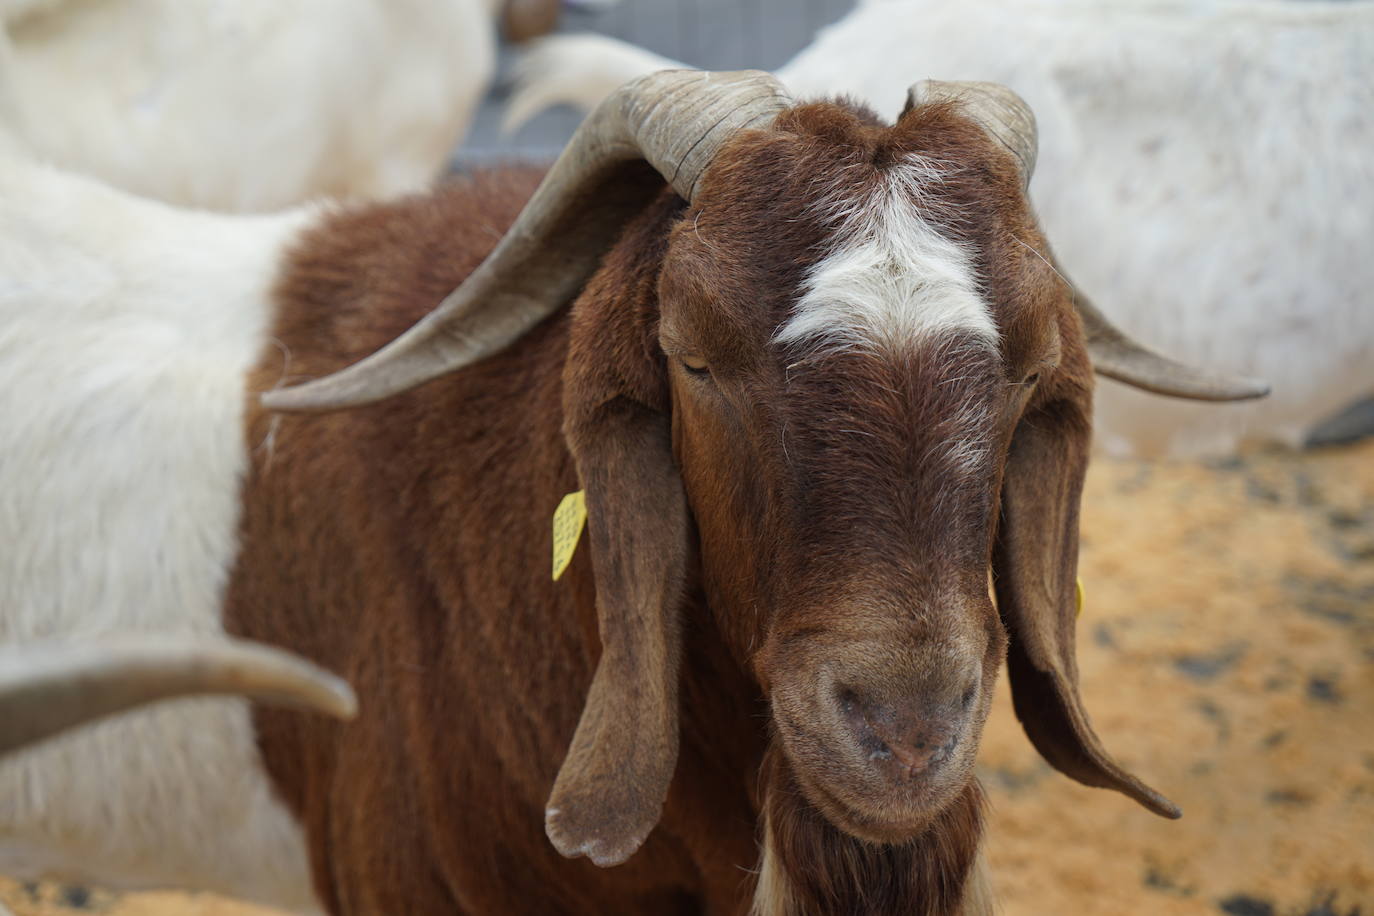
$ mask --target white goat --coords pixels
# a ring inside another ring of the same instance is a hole
[[[1137,338],[1189,361],[1266,378],[1274,384],[1271,398],[1221,409],[1148,397],[1109,382],[1098,388],[1097,439],[1109,452],[1182,456],[1226,453],[1249,438],[1298,443],[1312,424],[1355,397],[1374,391],[1374,155],[1374,3],[1119,0],[1087,3],[1023,0],[867,0],[777,72],[798,96],[846,94],[867,101],[888,117],[896,114],[912,74],[1009,84],[1030,103],[1040,122],[1041,155],[1031,191],[1063,266],[1115,321]],[[552,103],[591,106],[615,86],[646,71],[683,66],[605,37],[571,36],[546,39],[527,55],[507,121],[512,127]]]
[[[495,18],[507,4],[501,0],[277,0],[273,2],[221,3],[204,0],[6,0],[0,4],[0,118],[36,156],[150,197],[193,206],[240,211],[265,211],[317,196],[367,197],[392,195],[424,187],[439,173],[464,133],[495,70]],[[506,13],[528,20],[531,7],[556,7],[556,0],[513,0]],[[524,35],[535,27],[516,24]]]
[[[0,530],[15,532],[0,554],[0,645],[50,640],[91,641],[141,634],[220,638],[218,612],[234,549],[238,481],[248,465],[242,442],[243,380],[266,336],[268,286],[281,248],[309,218],[304,210],[269,216],[198,213],[138,199],[87,178],[33,164],[0,134],[0,381],[4,471],[33,483],[0,491]],[[220,890],[307,913],[315,907],[299,826],[278,800],[257,759],[248,702],[235,699],[205,699],[156,706],[26,753],[26,766],[0,768],[0,873],[19,878],[57,877],[117,887],[189,886]],[[99,760],[100,779],[90,779],[91,760]]]

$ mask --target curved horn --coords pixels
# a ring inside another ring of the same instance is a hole
[[[80,644],[45,643],[11,647],[0,653],[0,754],[31,744],[77,725],[154,701],[188,695],[211,694],[241,695],[268,703],[298,706],[346,719],[356,714],[357,700],[346,682],[287,652],[260,645],[223,638],[179,638],[143,636]]]
[[[903,113],[920,104],[950,101],[959,103],[962,113],[981,127],[1015,156],[1020,165],[1024,183],[1028,184],[1035,168],[1038,146],[1036,120],[1030,108],[1020,96],[1005,86],[993,82],[923,80],[911,86]]]
[[[1260,380],[1198,370],[1159,355],[1133,341],[1111,323],[1085,294],[1074,286],[1075,304],[1084,326],[1087,345],[1097,373],[1143,390],[1163,395],[1200,400],[1223,401],[1251,399],[1265,396],[1270,391],[1268,384]],[[949,101],[959,102],[963,114],[978,124],[1018,159],[1025,184],[1030,181],[1037,155],[1037,133],[1034,115],[1024,101],[1007,87],[995,83],[922,80],[910,88],[905,112],[919,104]]]
[[[740,129],[764,127],[790,103],[783,89],[771,75],[757,71],[716,73],[681,70],[650,74],[626,84],[601,103],[581,125],[511,228],[484,262],[429,315],[378,353],[339,373],[297,387],[263,394],[263,405],[276,410],[317,410],[359,405],[380,400],[467,365],[504,348],[576,295],[628,218],[660,192],[665,178],[679,195],[691,201],[701,176],[720,148]]]
[[[1142,390],[1166,396],[1207,401],[1233,401],[1265,397],[1271,391],[1268,383],[1258,379],[1205,371],[1188,366],[1156,353],[1135,342],[1109,321],[1088,296],[1074,284],[1073,289],[1075,305],[1083,324],[1088,352],[1097,373]]]

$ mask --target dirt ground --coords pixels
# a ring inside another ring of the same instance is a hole
[[[1184,808],[1184,819],[1165,822],[1113,793],[1084,788],[1058,775],[1041,762],[1018,728],[1003,688],[983,742],[982,777],[990,796],[990,859],[1005,916],[1053,914],[1149,914],[1153,916],[1374,916],[1374,442],[1358,446],[1307,453],[1265,452],[1204,466],[1097,460],[1085,496],[1082,574],[1087,599],[1079,629],[1084,694],[1108,749]],[[66,903],[116,916],[272,916],[205,896],[115,895],[52,887],[27,889],[0,882],[0,899],[19,916],[71,916]]]

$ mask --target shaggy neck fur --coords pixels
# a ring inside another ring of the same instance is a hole
[[[874,845],[839,832],[806,802],[782,755],[774,748],[765,762],[764,845],[752,916],[799,916],[818,913],[874,914],[899,913],[915,916],[983,916],[992,912],[979,850],[983,826],[981,789],[975,781],[918,837],[903,845]]]

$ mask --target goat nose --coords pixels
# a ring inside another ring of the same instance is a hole
[[[954,715],[932,711],[923,715],[915,712],[923,703],[908,704],[914,709],[905,713],[894,706],[866,699],[853,690],[841,690],[839,695],[840,707],[846,724],[856,744],[874,766],[889,772],[894,778],[908,780],[935,769],[950,756],[959,743],[963,709]]]
[[[881,739],[886,745],[891,756],[902,769],[908,778],[936,765],[945,759],[958,743],[958,738],[947,734],[933,734],[926,732],[913,736],[904,741],[889,735],[883,735],[879,732]]]

